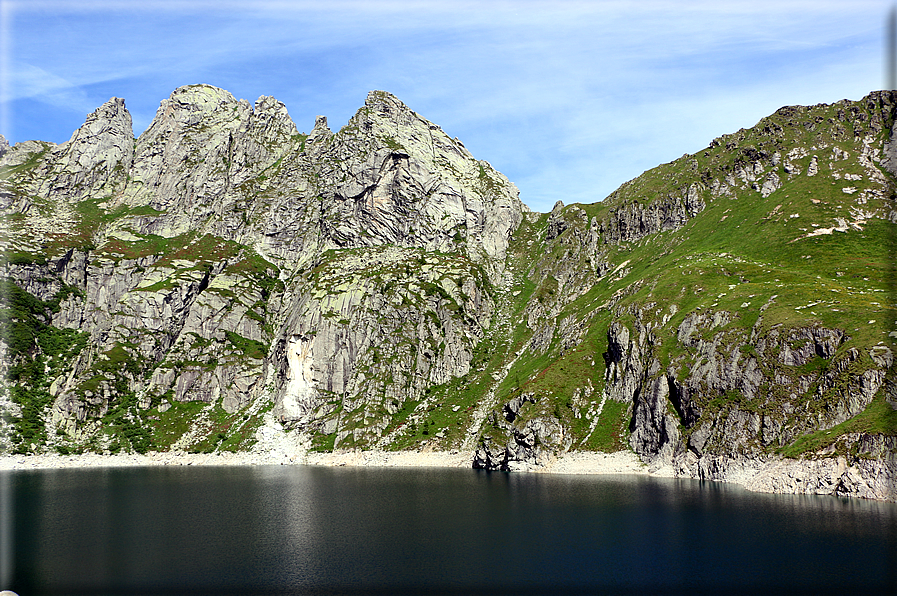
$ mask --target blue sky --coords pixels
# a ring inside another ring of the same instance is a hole
[[[269,94],[284,102],[300,131],[310,132],[317,114],[326,115],[334,131],[346,123],[372,89],[387,90],[466,145],[477,158],[487,160],[519,186],[522,200],[537,211],[549,211],[555,202],[596,202],[646,169],[705,148],[714,137],[752,125],[781,106],[858,99],[883,85],[883,35],[885,18],[894,3],[881,0],[650,2],[515,1],[509,2],[333,0],[318,2],[199,0],[92,1],[0,0],[0,130],[12,143],[30,139],[64,142],[92,111],[113,96],[125,98],[137,136],[149,125],[161,100],[182,84],[209,83],[250,101]]]

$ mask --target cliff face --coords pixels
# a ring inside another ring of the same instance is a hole
[[[502,280],[505,250],[524,210],[513,184],[387,93],[374,92],[348,125],[334,135],[320,117],[310,135],[298,134],[282,103],[263,97],[252,106],[217,88],[194,86],[178,89],[163,103],[148,130],[135,142],[123,100],[114,99],[98,109],[65,145],[22,143],[3,156],[6,227],[4,277],[39,300],[59,302],[37,314],[43,327],[72,330],[80,349],[42,381],[42,402],[54,402],[33,425],[37,442],[16,436],[21,449],[54,436],[99,448],[142,448],[167,443],[172,425],[190,426],[190,402],[212,403],[221,427],[233,425],[232,415],[259,401],[270,405],[284,423],[325,430],[335,443],[374,440],[405,401],[418,399],[426,388],[467,373],[473,351],[492,316],[491,279]],[[32,344],[12,349],[13,381],[41,355],[40,330],[21,328]],[[252,437],[225,434],[235,447]],[[121,440],[127,428],[138,438]]]
[[[565,451],[634,449],[651,467],[706,478],[732,478],[750,465],[810,457],[830,479],[789,489],[885,497],[881,478],[894,472],[897,392],[893,383],[894,297],[894,95],[879,91],[858,102],[784,108],[752,128],[714,140],[707,149],[644,173],[598,204],[557,206],[550,214],[529,213],[506,178],[388,93],[374,91],[349,123],[334,134],[320,116],[309,134],[298,133],[283,104],[265,96],[252,105],[214,87],[199,85],[176,90],[136,141],[123,100],[114,98],[95,111],[66,144],[0,142],[0,206],[3,216],[3,365],[7,450],[250,449],[263,418],[272,416],[291,432],[306,434],[314,448],[465,449],[477,468],[530,469]]]

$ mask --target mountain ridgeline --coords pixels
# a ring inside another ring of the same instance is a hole
[[[752,128],[713,140],[706,149],[650,170],[593,205],[557,205],[548,215],[529,211],[507,178],[388,93],[371,91],[363,107],[335,134],[320,116],[309,134],[299,133],[282,103],[264,96],[253,105],[213,86],[193,85],[175,90],[137,140],[123,100],[114,98],[92,113],[67,143],[0,143],[2,371],[3,449],[8,452],[231,451],[252,449],[259,430],[277,423],[311,449],[462,450],[475,468],[530,470],[565,452],[634,450],[649,467],[698,478],[732,479],[753,465],[799,461],[820,473],[782,479],[779,489],[892,498],[897,459],[897,386],[894,379],[897,132],[897,93],[875,92],[860,101],[781,109]]]

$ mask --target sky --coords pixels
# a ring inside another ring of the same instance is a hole
[[[488,161],[519,187],[522,200],[535,211],[549,211],[556,201],[590,203],[604,199],[620,185],[652,167],[704,149],[715,137],[749,127],[781,107],[858,99],[884,86],[884,34],[886,18],[894,3],[886,0],[602,1],[329,0],[325,2],[198,0],[0,0],[0,132],[12,143],[32,139],[65,142],[91,112],[114,96],[124,98],[138,136],[148,127],[161,101],[179,86],[200,83],[215,85],[252,102],[264,94],[282,100],[300,131],[309,132],[317,115],[325,115],[335,132],[362,106],[369,90],[385,90],[465,144],[475,157]]]

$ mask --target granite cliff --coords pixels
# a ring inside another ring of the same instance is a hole
[[[305,438],[310,449],[457,449],[470,454],[472,466],[498,470],[531,469],[568,450],[634,450],[651,468],[699,478],[737,479],[752,469],[779,467],[767,489],[895,498],[891,481],[897,468],[897,387],[894,383],[894,254],[897,94],[876,91],[860,101],[781,109],[751,129],[714,139],[706,149],[652,169],[594,205],[557,205],[548,215],[529,212],[506,177],[389,94],[377,91],[338,133],[320,116],[309,134],[299,133],[282,102],[264,96],[252,105],[212,86],[196,85],[175,90],[137,140],[123,99],[114,98],[96,110],[66,143],[0,143],[0,208],[4,221],[2,245],[4,448],[11,451],[250,450],[265,418]]]

